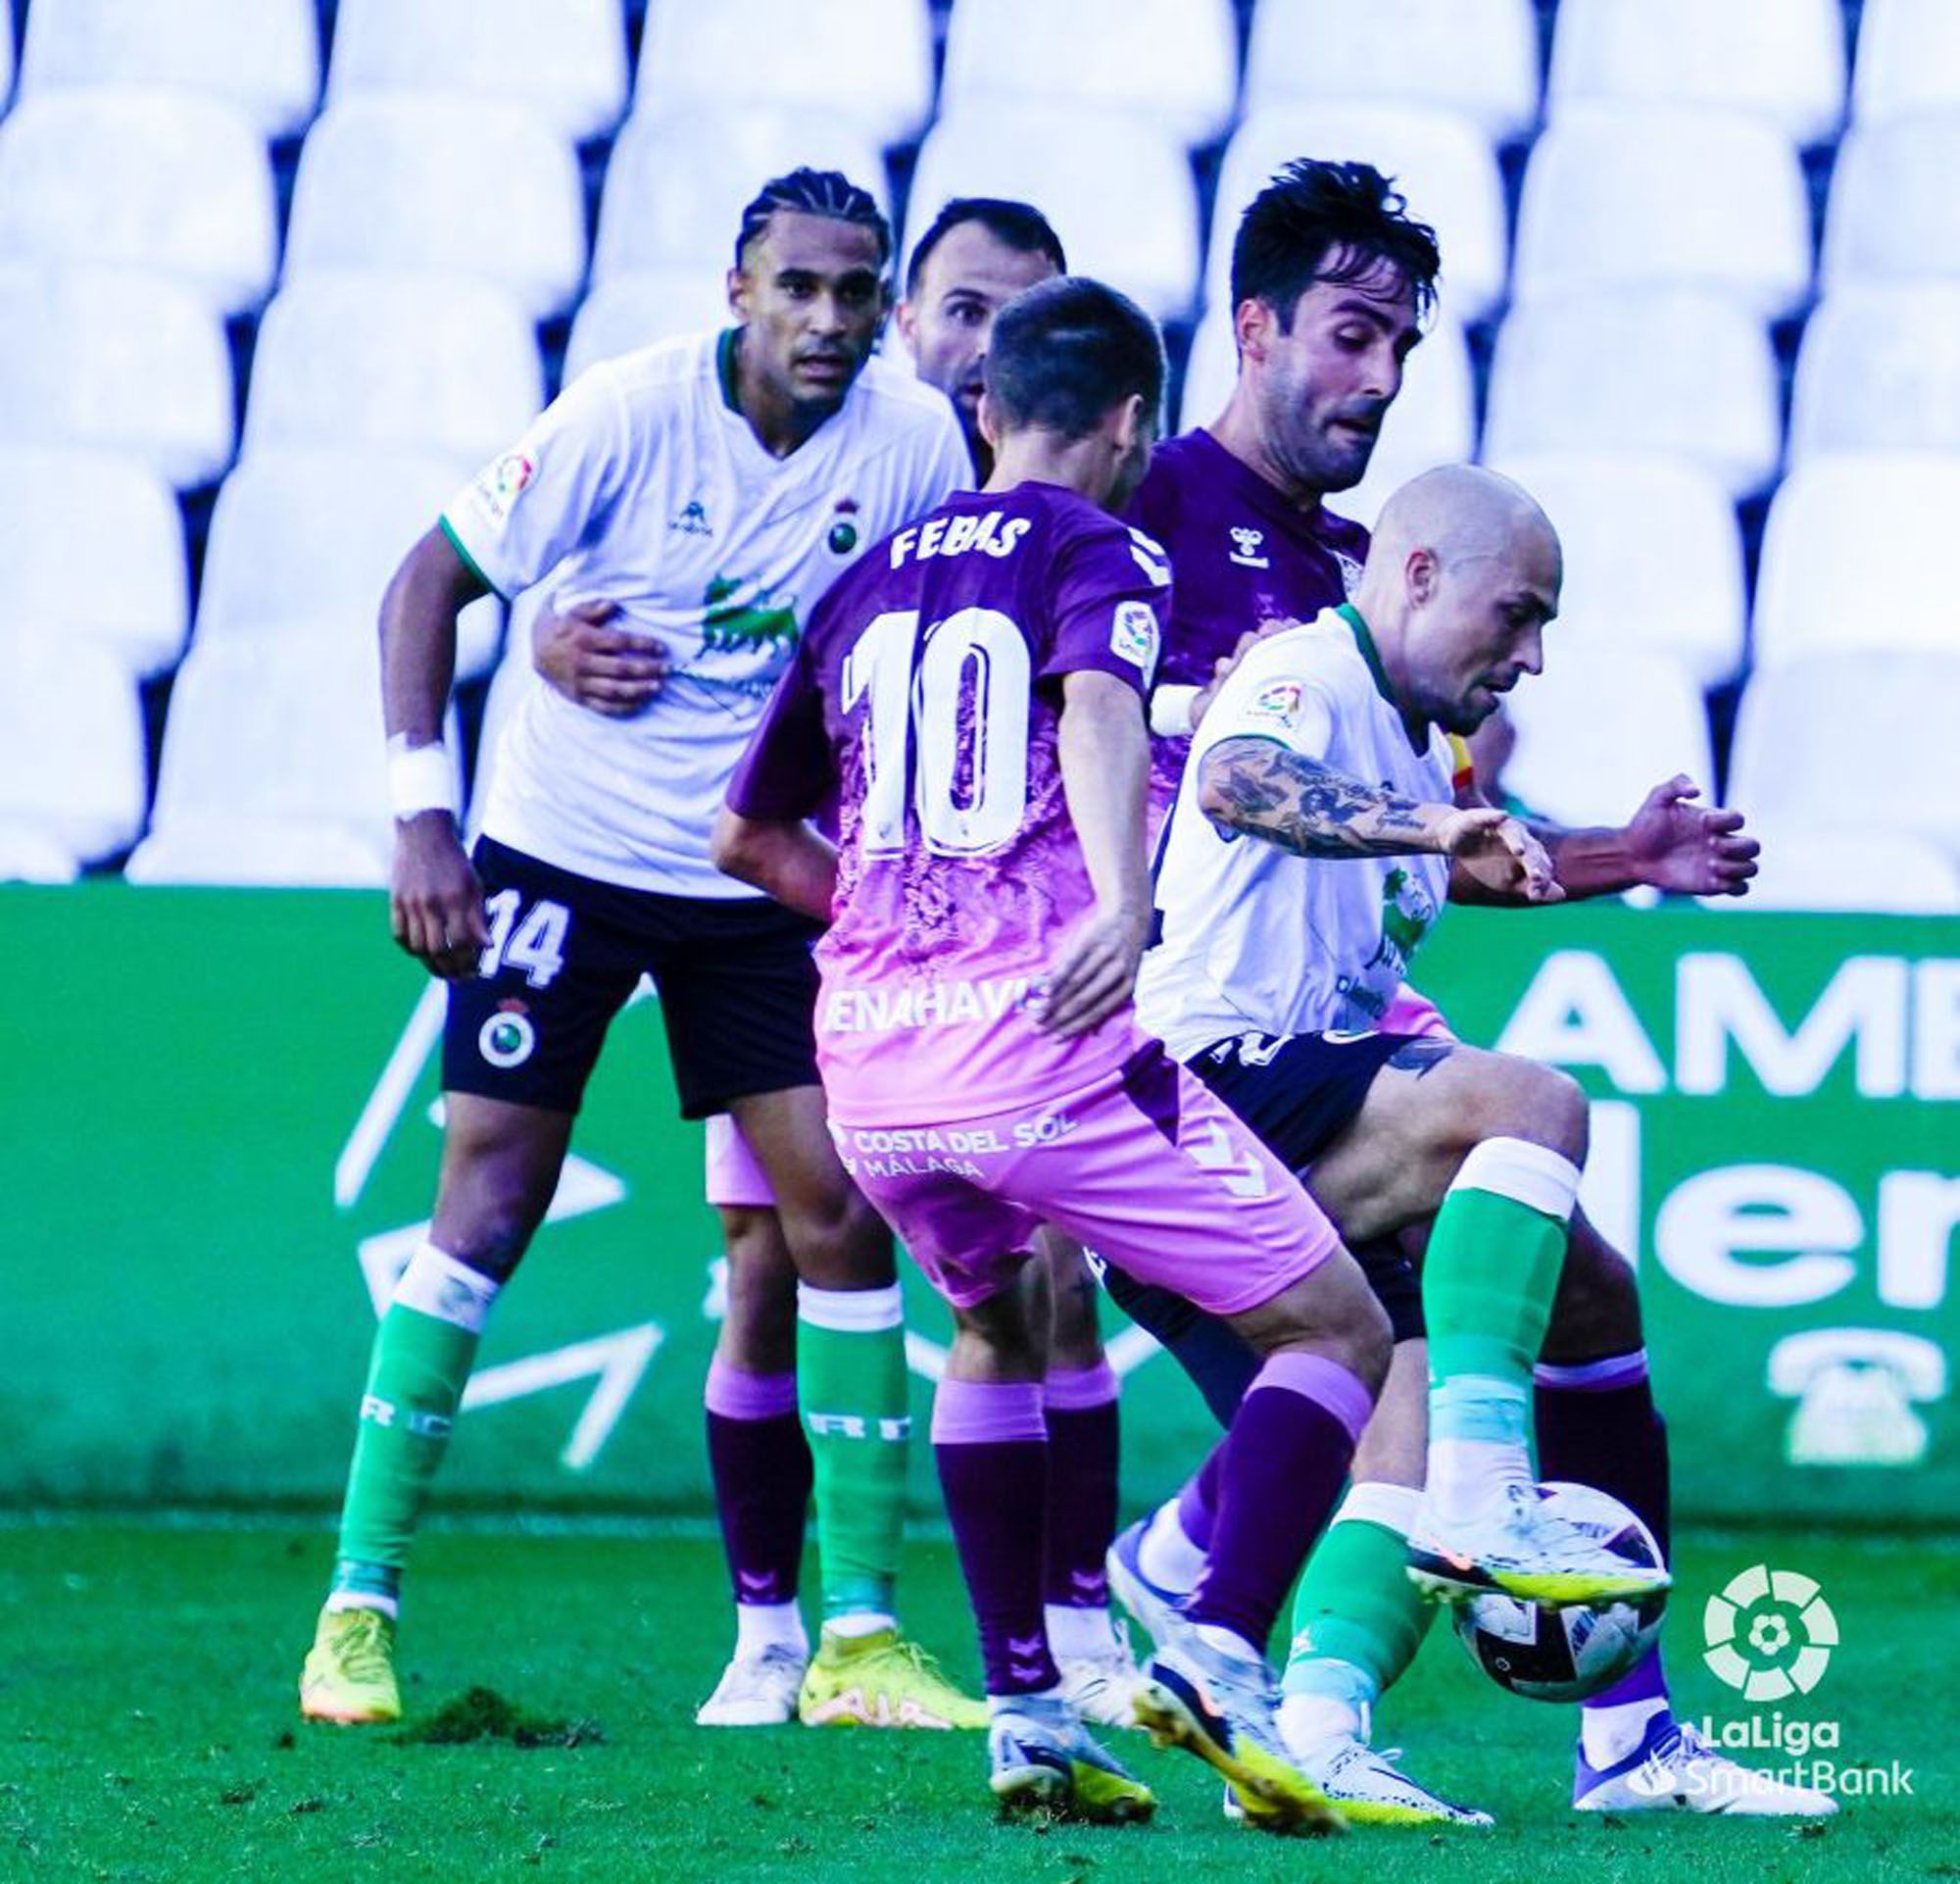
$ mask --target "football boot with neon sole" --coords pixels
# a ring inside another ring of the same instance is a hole
[[[1492,1590],[1551,1608],[1592,1607],[1640,1599],[1665,1591],[1672,1581],[1665,1567],[1633,1563],[1585,1531],[1550,1512],[1532,1483],[1512,1480],[1496,1488],[1467,1520],[1443,1520],[1426,1499],[1409,1536],[1408,1574],[1429,1596],[1451,1604]]]
[[[989,1724],[986,1704],[958,1692],[924,1650],[889,1627],[861,1636],[841,1636],[827,1625],[802,1683],[797,1713],[809,1726],[983,1730]]]
[[[989,1722],[990,1786],[1004,1812],[1036,1812],[1096,1823],[1116,1824],[1146,1822],[1155,1810],[1155,1796],[1092,1739],[1068,1703],[1057,1696],[1028,1696],[1000,1704]]]
[[[304,1718],[343,1725],[386,1724],[399,1720],[402,1710],[394,1661],[395,1620],[377,1610],[357,1608],[321,1611],[314,1643],[305,1661],[300,1683],[300,1710]]]

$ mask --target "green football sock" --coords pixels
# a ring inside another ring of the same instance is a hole
[[[1407,1533],[1420,1494],[1400,1486],[1363,1484],[1354,1486],[1311,1555],[1294,1599],[1292,1640],[1283,1685],[1288,1695],[1316,1695],[1343,1703],[1359,1715],[1408,1668],[1436,1611],[1406,1574]]]
[[[863,1291],[821,1290],[798,1285],[798,1393],[813,1461],[821,1588],[825,1618],[893,1615],[904,1521],[910,1417],[900,1286]]]
[[[1429,1494],[1434,1509],[1460,1517],[1497,1487],[1533,1477],[1531,1451],[1532,1379],[1559,1279],[1580,1173],[1567,1158],[1528,1141],[1500,1137],[1482,1141],[1465,1159],[1437,1215],[1424,1263],[1423,1303],[1428,1327],[1430,1387]]]
[[[497,1285],[427,1244],[413,1259],[377,1330],[341,1518],[339,1549],[331,1584],[334,1595],[394,1598],[425,1495],[443,1458]]]

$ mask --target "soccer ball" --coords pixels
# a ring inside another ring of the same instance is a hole
[[[1500,1594],[1480,1595],[1454,1609],[1455,1630],[1472,1660],[1498,1686],[1525,1699],[1575,1703],[1597,1693],[1627,1673],[1659,1637],[1665,1604],[1665,1592],[1634,1602],[1619,1602],[1602,1609],[1571,1608],[1555,1611]],[[1595,1536],[1634,1564],[1660,1565],[1663,1557],[1653,1536],[1633,1511],[1594,1487],[1546,1481],[1538,1490],[1555,1514]]]

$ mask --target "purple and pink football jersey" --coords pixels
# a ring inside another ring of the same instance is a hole
[[[1159,445],[1127,516],[1164,548],[1177,576],[1159,681],[1200,686],[1210,681],[1216,660],[1231,653],[1241,635],[1278,620],[1307,621],[1351,597],[1366,558],[1370,535],[1361,525],[1321,509],[1309,517],[1202,429],[1193,429]],[[1187,738],[1152,741],[1152,814],[1157,823],[1175,798],[1189,747]]]
[[[816,950],[823,982],[815,1018],[818,1049],[834,1122],[934,1124],[1076,1090],[1111,1073],[1146,1040],[1127,1009],[1082,1039],[1060,1040],[1038,1029],[1047,975],[1095,899],[1066,807],[1056,749],[1063,676],[1088,669],[1116,675],[1144,695],[1153,679],[1170,571],[1152,540],[1059,486],[1025,484],[1007,492],[960,494],[868,552],[824,597],[729,789],[737,814],[766,819],[809,817],[834,791],[839,809],[839,879],[832,925]]]

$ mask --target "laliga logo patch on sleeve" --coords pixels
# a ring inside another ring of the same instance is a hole
[[[533,462],[522,453],[514,451],[503,456],[476,478],[475,486],[485,510],[495,522],[506,522],[517,499],[532,480],[535,469]]]
[[[1154,671],[1159,652],[1160,634],[1156,614],[1149,603],[1130,599],[1117,605],[1112,620],[1109,645],[1114,653],[1138,668],[1148,679]]]
[[[1245,710],[1245,718],[1292,730],[1299,719],[1303,703],[1303,688],[1299,682],[1292,680],[1267,681]]]

